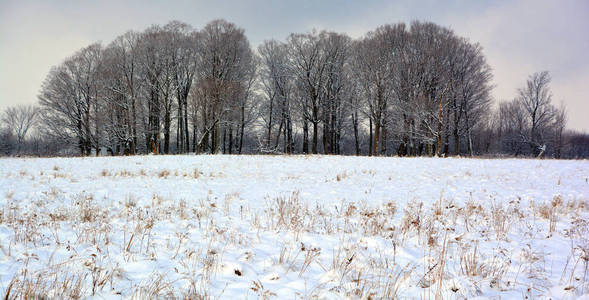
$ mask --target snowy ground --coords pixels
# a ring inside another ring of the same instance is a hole
[[[307,298],[470,298],[476,297],[495,298],[589,298],[589,161],[337,157],[333,156],[217,156],[149,156],[102,158],[0,159],[0,295],[14,297],[41,295],[77,298],[143,298],[161,296],[188,298],[280,299]]]

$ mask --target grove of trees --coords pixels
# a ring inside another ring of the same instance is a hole
[[[589,135],[566,131],[566,108],[552,104],[549,72],[531,74],[512,100],[494,104],[492,97],[492,71],[486,60],[481,46],[455,34],[452,30],[429,22],[400,23],[381,26],[356,40],[345,34],[327,31],[315,31],[291,34],[283,41],[267,40],[253,50],[242,28],[224,20],[214,20],[199,30],[177,20],[162,26],[154,25],[141,32],[126,32],[107,45],[96,43],[81,49],[50,70],[41,87],[38,106],[19,106],[7,108],[0,119],[0,153],[7,155],[113,155],[188,153],[305,153],[414,156],[485,155],[543,156],[575,158],[589,156]]]

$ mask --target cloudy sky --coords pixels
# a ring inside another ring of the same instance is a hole
[[[157,1],[153,0],[119,1],[22,1],[0,0],[0,110],[10,105],[35,103],[40,86],[49,69],[77,50],[95,41],[110,42],[118,35],[130,30],[142,30],[151,24],[164,24],[171,20],[179,20],[200,28],[213,19],[224,18],[244,28],[253,46],[269,38],[284,40],[290,32],[305,32],[315,28],[345,32],[354,37],[358,37],[382,24],[420,20],[432,21],[451,28],[458,34],[480,43],[494,72],[494,98],[498,101],[514,98],[518,87],[524,84],[528,74],[548,69],[552,76],[553,101],[557,105],[562,102],[568,107],[570,128],[589,132],[589,1],[583,0],[540,1],[534,0],[508,1],[476,1],[466,0],[444,1],[312,1],[304,0],[294,1],[262,0],[240,1]]]

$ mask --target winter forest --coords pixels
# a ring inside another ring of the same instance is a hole
[[[38,105],[9,107],[0,114],[0,155],[112,155],[202,153],[336,154],[378,156],[523,156],[565,158],[589,157],[589,135],[566,130],[567,115],[565,106],[553,101],[550,72],[541,70],[521,80],[522,84],[510,100],[492,99],[493,74],[480,45],[466,37],[457,36],[452,30],[429,22],[402,23],[383,25],[357,39],[332,31],[315,31],[290,34],[284,41],[268,40],[253,49],[243,29],[225,20],[214,20],[199,30],[177,20],[162,26],[154,25],[141,32],[128,31],[107,44],[95,43],[77,51],[49,71],[38,95]]]

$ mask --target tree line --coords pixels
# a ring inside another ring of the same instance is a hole
[[[357,39],[332,31],[315,31],[290,34],[284,41],[267,40],[253,50],[242,28],[224,20],[214,20],[198,31],[185,23],[174,21],[162,26],[154,25],[141,32],[127,32],[106,45],[96,43],[81,49],[50,70],[41,87],[37,106],[15,106],[4,111],[0,128],[2,154],[75,155],[115,155],[187,153],[292,153],[419,156],[480,155],[516,155],[562,157],[588,157],[589,139],[587,135],[566,130],[566,108],[553,105],[548,71],[531,74],[512,100],[495,104],[491,96],[492,71],[486,60],[481,46],[455,34],[452,30],[429,22],[402,23],[383,25]]]

